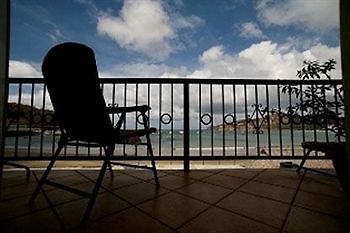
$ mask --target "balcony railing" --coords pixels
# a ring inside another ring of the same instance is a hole
[[[336,92],[342,85],[341,80],[319,81],[305,80],[220,79],[154,78],[101,78],[100,82],[106,101],[108,105],[121,106],[148,104],[153,108],[148,114],[151,126],[158,129],[157,133],[152,135],[152,142],[157,160],[184,160],[186,165],[191,160],[254,159],[298,159],[305,154],[300,144],[304,141],[320,141],[325,142],[343,140],[325,127],[320,124],[333,124],[325,119],[319,119],[307,116],[302,112],[290,114],[290,105],[302,102],[305,97],[282,92],[282,88],[295,86],[304,89],[308,87],[317,88],[324,85],[330,86],[322,98],[326,101],[339,101]],[[55,122],[50,100],[43,79],[13,78],[9,82],[9,93],[8,132],[5,143],[5,159],[10,160],[46,160],[50,158],[57,145],[59,131]],[[89,160],[99,159],[102,154],[102,149],[89,149],[76,146],[66,148],[61,159],[74,159]],[[126,145],[120,145],[117,149],[113,159],[119,159],[142,160],[147,156],[145,148]],[[133,113],[128,116],[124,128],[135,128],[140,127],[137,114]],[[309,159],[323,159],[322,154],[315,154]],[[111,115],[113,123],[118,120],[118,115]],[[335,110],[342,114],[343,109]]]

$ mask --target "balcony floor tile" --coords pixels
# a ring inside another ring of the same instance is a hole
[[[336,178],[329,177],[308,171],[299,175],[292,169],[223,169],[193,170],[186,172],[175,170],[159,170],[160,188],[155,187],[152,172],[148,171],[128,169],[114,169],[114,178],[107,172],[95,204],[86,232],[162,232],[166,233],[207,232],[276,232],[291,233],[308,232],[312,233],[327,232],[347,232],[350,228],[350,202],[344,195]],[[38,232],[71,232],[75,233],[82,232],[78,227],[88,199],[45,185],[45,193],[50,198],[54,211],[49,206],[41,191],[34,205],[28,206],[29,198],[36,185],[36,178],[41,176],[43,170],[34,170],[27,181],[24,171],[4,170],[0,194],[0,232],[21,232],[25,233]],[[74,170],[54,169],[50,175],[51,179],[88,192],[91,191],[99,170]]]

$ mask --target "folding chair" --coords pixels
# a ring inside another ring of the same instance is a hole
[[[43,185],[49,185],[86,197],[90,198],[80,224],[80,226],[85,226],[87,223],[107,168],[109,168],[112,176],[112,164],[135,167],[146,168],[152,170],[157,188],[159,185],[158,177],[150,138],[150,134],[157,130],[149,127],[147,112],[151,109],[147,105],[128,107],[107,107],[98,80],[98,73],[94,53],[92,49],[82,44],[69,42],[58,45],[49,50],[42,64],[42,71],[55,113],[55,120],[58,122],[61,133],[57,148],[30,199],[30,204],[34,202]],[[102,147],[105,154],[101,168],[93,190],[89,193],[58,183],[49,180],[48,176],[55,163],[62,149],[67,146],[78,146],[87,147]],[[146,142],[141,145],[146,145],[149,158],[151,162],[151,167],[120,163],[111,161],[115,148],[115,144],[124,143],[128,143],[132,138],[146,136]],[[122,130],[121,127],[125,122],[126,114],[130,112],[139,112],[142,117],[143,130]],[[108,114],[120,114],[120,118],[114,127]]]

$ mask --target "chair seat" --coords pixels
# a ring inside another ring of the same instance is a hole
[[[115,132],[115,141],[119,143],[131,144],[132,145],[137,145],[141,143],[141,139],[139,138],[146,135],[146,131],[145,129],[135,130],[124,130],[116,129]],[[149,131],[149,133],[153,133],[157,131],[156,128],[150,128]]]

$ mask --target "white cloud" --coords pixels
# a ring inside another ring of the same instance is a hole
[[[117,76],[119,77],[123,76],[132,77],[182,77],[186,76],[190,73],[185,66],[177,67],[172,67],[165,64],[158,64],[148,63],[144,62],[144,63],[119,64],[114,66],[110,69],[105,71],[102,71],[100,77],[113,77]]]
[[[38,65],[31,63],[21,61],[11,60],[9,62],[9,77],[18,78],[33,78],[42,77],[42,75],[40,71],[39,70]]]
[[[268,25],[273,25],[286,26],[293,25],[308,31],[325,33],[332,29],[339,28],[339,0],[287,0],[283,1],[267,0],[260,0],[257,5],[258,16],[262,21]]]
[[[158,60],[164,60],[172,53],[177,50],[175,39],[180,35],[177,34],[179,30],[186,29],[190,29],[192,30],[202,23],[202,21],[199,17],[195,16],[184,17],[178,14],[169,14],[159,0],[125,0],[124,4],[117,17],[107,13],[99,17],[98,20],[97,30],[100,35],[109,37],[117,43],[120,47],[131,50],[143,53],[149,57]]]
[[[266,38],[266,37],[262,31],[259,27],[255,22],[245,22],[238,26],[238,28],[240,31],[239,37],[240,36],[246,38]]]
[[[201,56],[198,59],[201,67],[193,72],[189,77],[201,77],[220,78],[224,77],[237,78],[245,78],[284,79],[292,79],[296,78],[296,71],[305,59],[314,60],[325,61],[329,59],[335,59],[337,62],[336,73],[335,78],[340,78],[340,47],[329,47],[320,43],[311,47],[308,49],[299,51],[291,44],[279,44],[268,41],[264,41],[255,44],[237,53],[228,53],[222,45],[215,46],[203,52]]]

